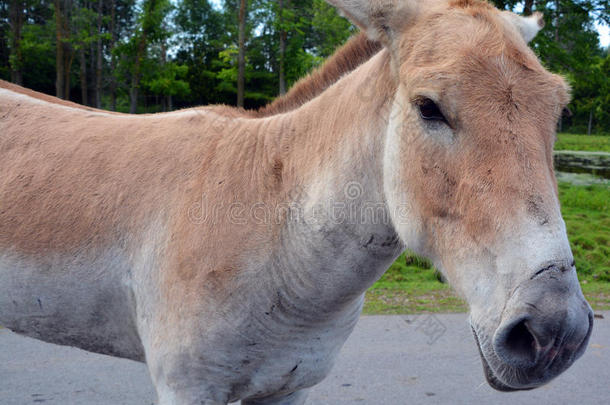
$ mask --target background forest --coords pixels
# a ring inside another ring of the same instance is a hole
[[[0,0],[0,78],[49,94],[99,108],[136,113],[163,111],[197,105],[221,103],[255,108],[267,103],[320,63],[357,30],[322,0]],[[573,88],[572,116],[563,118],[561,131],[583,133],[610,133],[610,57],[607,48],[601,47],[595,24],[607,26],[610,22],[610,7],[607,0],[551,0],[505,1],[495,0],[498,7],[528,14],[537,9],[545,13],[546,27],[531,45],[549,69],[567,76]]]

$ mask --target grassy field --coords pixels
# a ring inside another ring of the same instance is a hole
[[[364,310],[365,314],[407,314],[425,312],[463,312],[467,310],[465,303],[455,295],[448,285],[440,282],[437,273],[428,262],[410,254],[402,254],[393,264],[380,280],[367,292]]]
[[[583,186],[577,186],[566,183],[560,183],[559,190],[563,216],[565,220],[581,284],[586,297],[595,309],[610,309],[610,187],[602,184]],[[436,273],[428,261],[403,253],[379,281],[368,291],[364,312],[370,314],[405,314],[423,312],[461,312],[467,309],[465,303],[455,295],[449,286],[440,282]],[[558,147],[573,150],[604,150],[610,152],[610,137],[567,135],[559,135]]]
[[[556,150],[590,151],[597,151],[610,152],[610,136],[599,136],[593,135],[589,136],[585,135],[565,134],[558,134],[557,140],[555,146]]]

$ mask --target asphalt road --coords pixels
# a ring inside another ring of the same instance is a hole
[[[597,319],[588,351],[571,369],[546,386],[532,391],[513,393],[500,393],[493,390],[485,383],[478,354],[464,314],[403,316],[363,316],[355,331],[346,344],[331,375],[311,391],[308,404],[507,404],[511,405],[574,404],[581,405],[610,403],[610,312],[601,312],[605,319]],[[144,364],[89,353],[76,349],[47,344],[19,336],[0,328],[0,405],[50,404],[73,405],[148,405],[154,403],[155,394]]]

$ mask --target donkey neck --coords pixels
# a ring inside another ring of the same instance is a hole
[[[358,302],[366,289],[378,279],[403,249],[391,223],[383,191],[383,158],[387,125],[394,96],[388,53],[384,51],[327,90],[319,97],[291,113],[277,118],[279,124],[291,133],[289,137],[292,163],[298,169],[297,190],[294,195],[298,208],[297,215],[287,220],[281,231],[278,251],[274,256],[274,267],[284,291],[290,291],[290,296],[303,301],[298,308],[309,308],[317,314]]]

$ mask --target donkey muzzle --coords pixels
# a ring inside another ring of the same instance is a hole
[[[584,298],[573,266],[550,265],[544,268],[518,287],[508,301],[502,316],[502,320],[493,337],[493,350],[502,364],[495,367],[497,376],[509,387],[515,389],[524,389],[533,388],[547,382],[565,370],[584,353],[592,330],[593,322],[593,313],[590,306]]]

